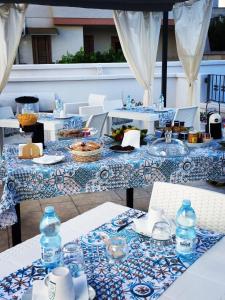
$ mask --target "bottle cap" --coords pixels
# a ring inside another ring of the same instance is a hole
[[[191,206],[191,201],[187,199],[184,199],[182,204],[185,206]]]
[[[54,207],[52,206],[48,206],[46,207],[45,208],[45,213],[53,213],[54,211]]]

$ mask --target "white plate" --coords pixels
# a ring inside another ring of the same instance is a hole
[[[63,160],[64,160],[65,156],[61,155],[44,155],[41,157],[32,159],[32,160],[34,163],[46,165],[53,164],[57,163]]]
[[[71,116],[66,116],[62,117],[54,117],[54,119],[68,119],[73,117]]]
[[[31,288],[27,290],[23,295],[21,299],[22,300],[32,300],[32,288]],[[89,299],[87,300],[93,300],[96,296],[96,292],[95,292],[94,288],[89,285],[88,286],[88,291]],[[75,299],[78,300],[85,300],[81,298],[83,297],[79,297]],[[44,299],[39,299],[42,300],[46,300]]]

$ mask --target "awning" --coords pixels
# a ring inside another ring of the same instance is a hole
[[[25,30],[27,30],[27,34],[30,35],[57,35],[59,34],[57,28],[31,28],[29,27]]]
[[[26,3],[43,5],[60,6],[68,6],[75,7],[92,8],[105,9],[122,10],[145,11],[167,11],[171,10],[173,5],[177,2],[183,2],[183,0],[5,0],[4,3]]]

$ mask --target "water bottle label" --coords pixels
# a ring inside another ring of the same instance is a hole
[[[194,248],[195,240],[193,239],[185,239],[178,237],[176,237],[176,249],[178,253],[189,254],[193,252]]]
[[[42,261],[46,263],[47,264],[56,262],[60,260],[60,255],[61,249],[59,248],[46,248],[42,247],[41,250],[41,255]]]

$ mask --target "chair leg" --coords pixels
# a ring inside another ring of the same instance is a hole
[[[18,203],[18,205],[17,203],[15,207],[16,209],[17,219],[18,219],[16,224],[12,225],[12,245],[15,246],[20,243],[22,242],[21,235],[21,222],[20,207],[20,203]]]
[[[132,208],[133,208],[133,197],[134,199],[133,195],[134,189],[132,188],[128,188],[126,191],[126,203],[127,207]]]

